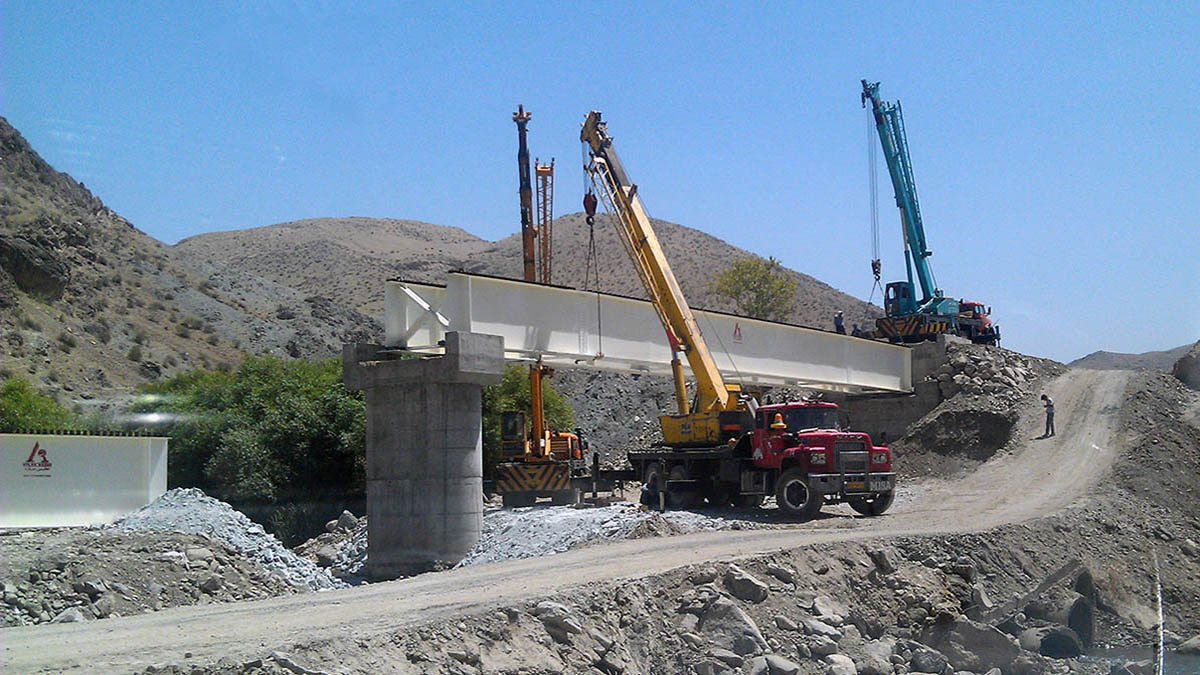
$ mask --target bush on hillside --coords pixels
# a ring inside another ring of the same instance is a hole
[[[52,398],[39,392],[25,378],[11,377],[0,384],[0,432],[7,433],[32,430],[56,430],[77,428],[79,424],[77,417]]]

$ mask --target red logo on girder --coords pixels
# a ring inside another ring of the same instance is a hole
[[[45,449],[41,449],[39,443],[36,441],[29,456],[23,465],[26,472],[42,472],[49,471],[53,465],[48,459]]]
[[[734,343],[741,344],[742,342],[742,334],[739,323],[735,323],[732,339]]]

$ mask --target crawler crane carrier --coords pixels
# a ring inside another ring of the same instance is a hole
[[[672,355],[672,368],[678,412],[660,417],[663,442],[657,447],[627,453],[635,476],[644,481],[650,493],[672,505],[687,508],[701,504],[756,506],[773,493],[782,512],[791,518],[812,519],[825,503],[845,502],[864,515],[881,515],[892,503],[895,481],[889,448],[874,446],[867,434],[839,430],[835,404],[805,401],[760,406],[737,385],[724,382],[640,201],[637,186],[630,181],[614,149],[599,111],[587,115],[580,134],[588,156],[586,170],[595,192],[585,194],[584,204],[590,224],[594,218],[598,195],[604,203],[649,298],[662,323]],[[681,355],[686,358],[696,382],[695,401],[688,401]]]

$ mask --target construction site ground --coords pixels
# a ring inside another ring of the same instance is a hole
[[[918,672],[916,639],[929,641],[931,627],[959,620],[966,606],[995,607],[1026,593],[1071,558],[1092,570],[1098,591],[1097,645],[1141,648],[1152,643],[1154,556],[1159,560],[1168,642],[1178,644],[1200,632],[1200,485],[1199,396],[1161,372],[1069,370],[1021,398],[1011,441],[984,461],[946,476],[908,477],[894,507],[881,518],[856,517],[847,507],[828,507],[817,521],[790,524],[730,511],[715,516],[737,524],[683,534],[670,527],[625,540],[572,548],[553,555],[472,565],[395,581],[310,593],[248,587],[219,603],[182,606],[98,621],[14,627],[0,631],[0,664],[8,672],[96,671],[107,672],[654,672],[831,672],[836,661],[819,657],[820,636],[804,628],[817,616],[839,625],[833,654],[847,654],[860,673],[872,672],[870,652],[883,643],[893,655],[886,672]],[[995,664],[1004,672],[1109,672],[1108,662],[1051,660],[1024,652],[1016,656],[978,654],[977,667],[956,669],[982,673]],[[746,635],[760,642],[745,649],[705,615],[698,626],[689,603],[727,588]],[[1058,434],[1041,439],[1043,416],[1036,394],[1042,390],[1056,401]],[[736,591],[742,574],[761,581],[762,596],[746,598]],[[759,670],[763,653],[789,660],[796,670]],[[4,549],[6,574],[23,572]],[[257,593],[284,595],[246,601]],[[249,568],[239,578],[258,578]]]

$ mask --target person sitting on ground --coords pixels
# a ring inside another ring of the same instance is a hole
[[[844,335],[846,332],[844,327],[843,316],[843,312],[839,310],[835,313],[834,323],[835,331],[840,334]]]
[[[1043,402],[1046,415],[1044,438],[1050,437],[1055,435],[1054,422],[1054,403],[1052,398],[1043,393],[1040,398]]]

